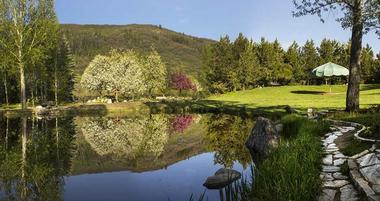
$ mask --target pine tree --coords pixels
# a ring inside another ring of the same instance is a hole
[[[304,78],[306,82],[306,84],[311,84],[312,77],[311,74],[312,69],[318,66],[320,62],[319,61],[319,56],[313,40],[308,40],[302,48],[301,57],[302,55],[303,63],[303,71],[305,72],[305,76]]]
[[[301,49],[298,44],[294,41],[288,49],[285,55],[285,63],[290,65],[292,67],[293,81],[298,83],[302,83],[302,81],[306,75],[305,71],[303,69],[303,65],[301,55]]]

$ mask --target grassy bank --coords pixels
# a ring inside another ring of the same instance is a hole
[[[367,127],[367,130],[363,132],[360,136],[367,138],[380,140],[380,115],[379,111],[368,111],[365,113],[355,113],[351,114],[341,113],[335,113],[332,118],[345,121],[359,123]],[[351,156],[359,153],[369,148],[374,144],[370,142],[364,142],[355,138],[352,134],[343,144],[344,145],[341,149],[342,153],[346,155]]]
[[[345,108],[345,102],[347,86],[343,85],[332,85],[332,93],[329,93],[329,86],[322,85],[324,86],[288,86],[276,87],[258,88],[256,89],[229,93],[221,95],[215,95],[208,98],[211,101],[223,102],[230,105],[243,106],[250,108],[254,108],[273,109],[289,105],[295,108],[302,109],[306,109],[311,107],[319,109],[341,109]],[[367,108],[373,105],[380,104],[380,85],[362,85],[361,90],[360,103],[362,108]]]
[[[294,115],[288,115],[281,120],[284,124],[284,136],[287,136],[287,139],[283,139],[278,148],[272,152],[266,160],[258,167],[254,180],[254,185],[252,193],[253,200],[262,200],[268,201],[270,200],[282,201],[294,200],[292,201],[316,200],[318,194],[321,188],[321,181],[320,177],[321,161],[323,154],[320,142],[320,136],[328,132],[329,128],[328,124],[324,122],[316,122],[308,121],[306,118]]]

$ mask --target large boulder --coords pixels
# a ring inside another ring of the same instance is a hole
[[[210,189],[220,189],[225,187],[229,185],[235,181],[241,178],[241,173],[235,170],[223,168],[221,168],[216,172],[214,176],[212,176],[208,177],[206,181],[203,185],[207,188]]]
[[[271,150],[272,149],[278,146],[279,139],[279,135],[275,124],[269,119],[261,117],[260,116],[257,120],[255,125],[251,132],[250,136],[246,142],[246,146],[249,150],[252,156],[254,156],[258,154],[261,156],[266,156]]]

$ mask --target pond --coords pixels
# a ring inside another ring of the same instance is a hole
[[[0,118],[0,200],[77,200],[84,201],[111,200],[146,201],[189,200],[192,194],[196,199],[204,193],[207,200],[214,201],[221,199],[220,190],[208,190],[202,184],[221,167],[232,168],[240,172],[248,178],[251,173],[251,157],[244,145],[253,124],[253,120],[231,115],[217,114],[152,114],[144,116],[118,117],[101,116],[97,117],[62,117],[50,119],[24,118]]]

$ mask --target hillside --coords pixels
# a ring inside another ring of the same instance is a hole
[[[150,25],[81,25],[63,24],[62,28],[68,40],[73,52],[77,65],[77,69],[76,73],[80,75],[96,54],[105,54],[114,48],[119,49],[132,49],[143,53],[149,51],[152,44],[157,50],[166,64],[169,71],[181,70],[196,77],[200,71],[202,51],[204,46],[213,42],[212,40],[201,38],[197,38],[156,26]]]

